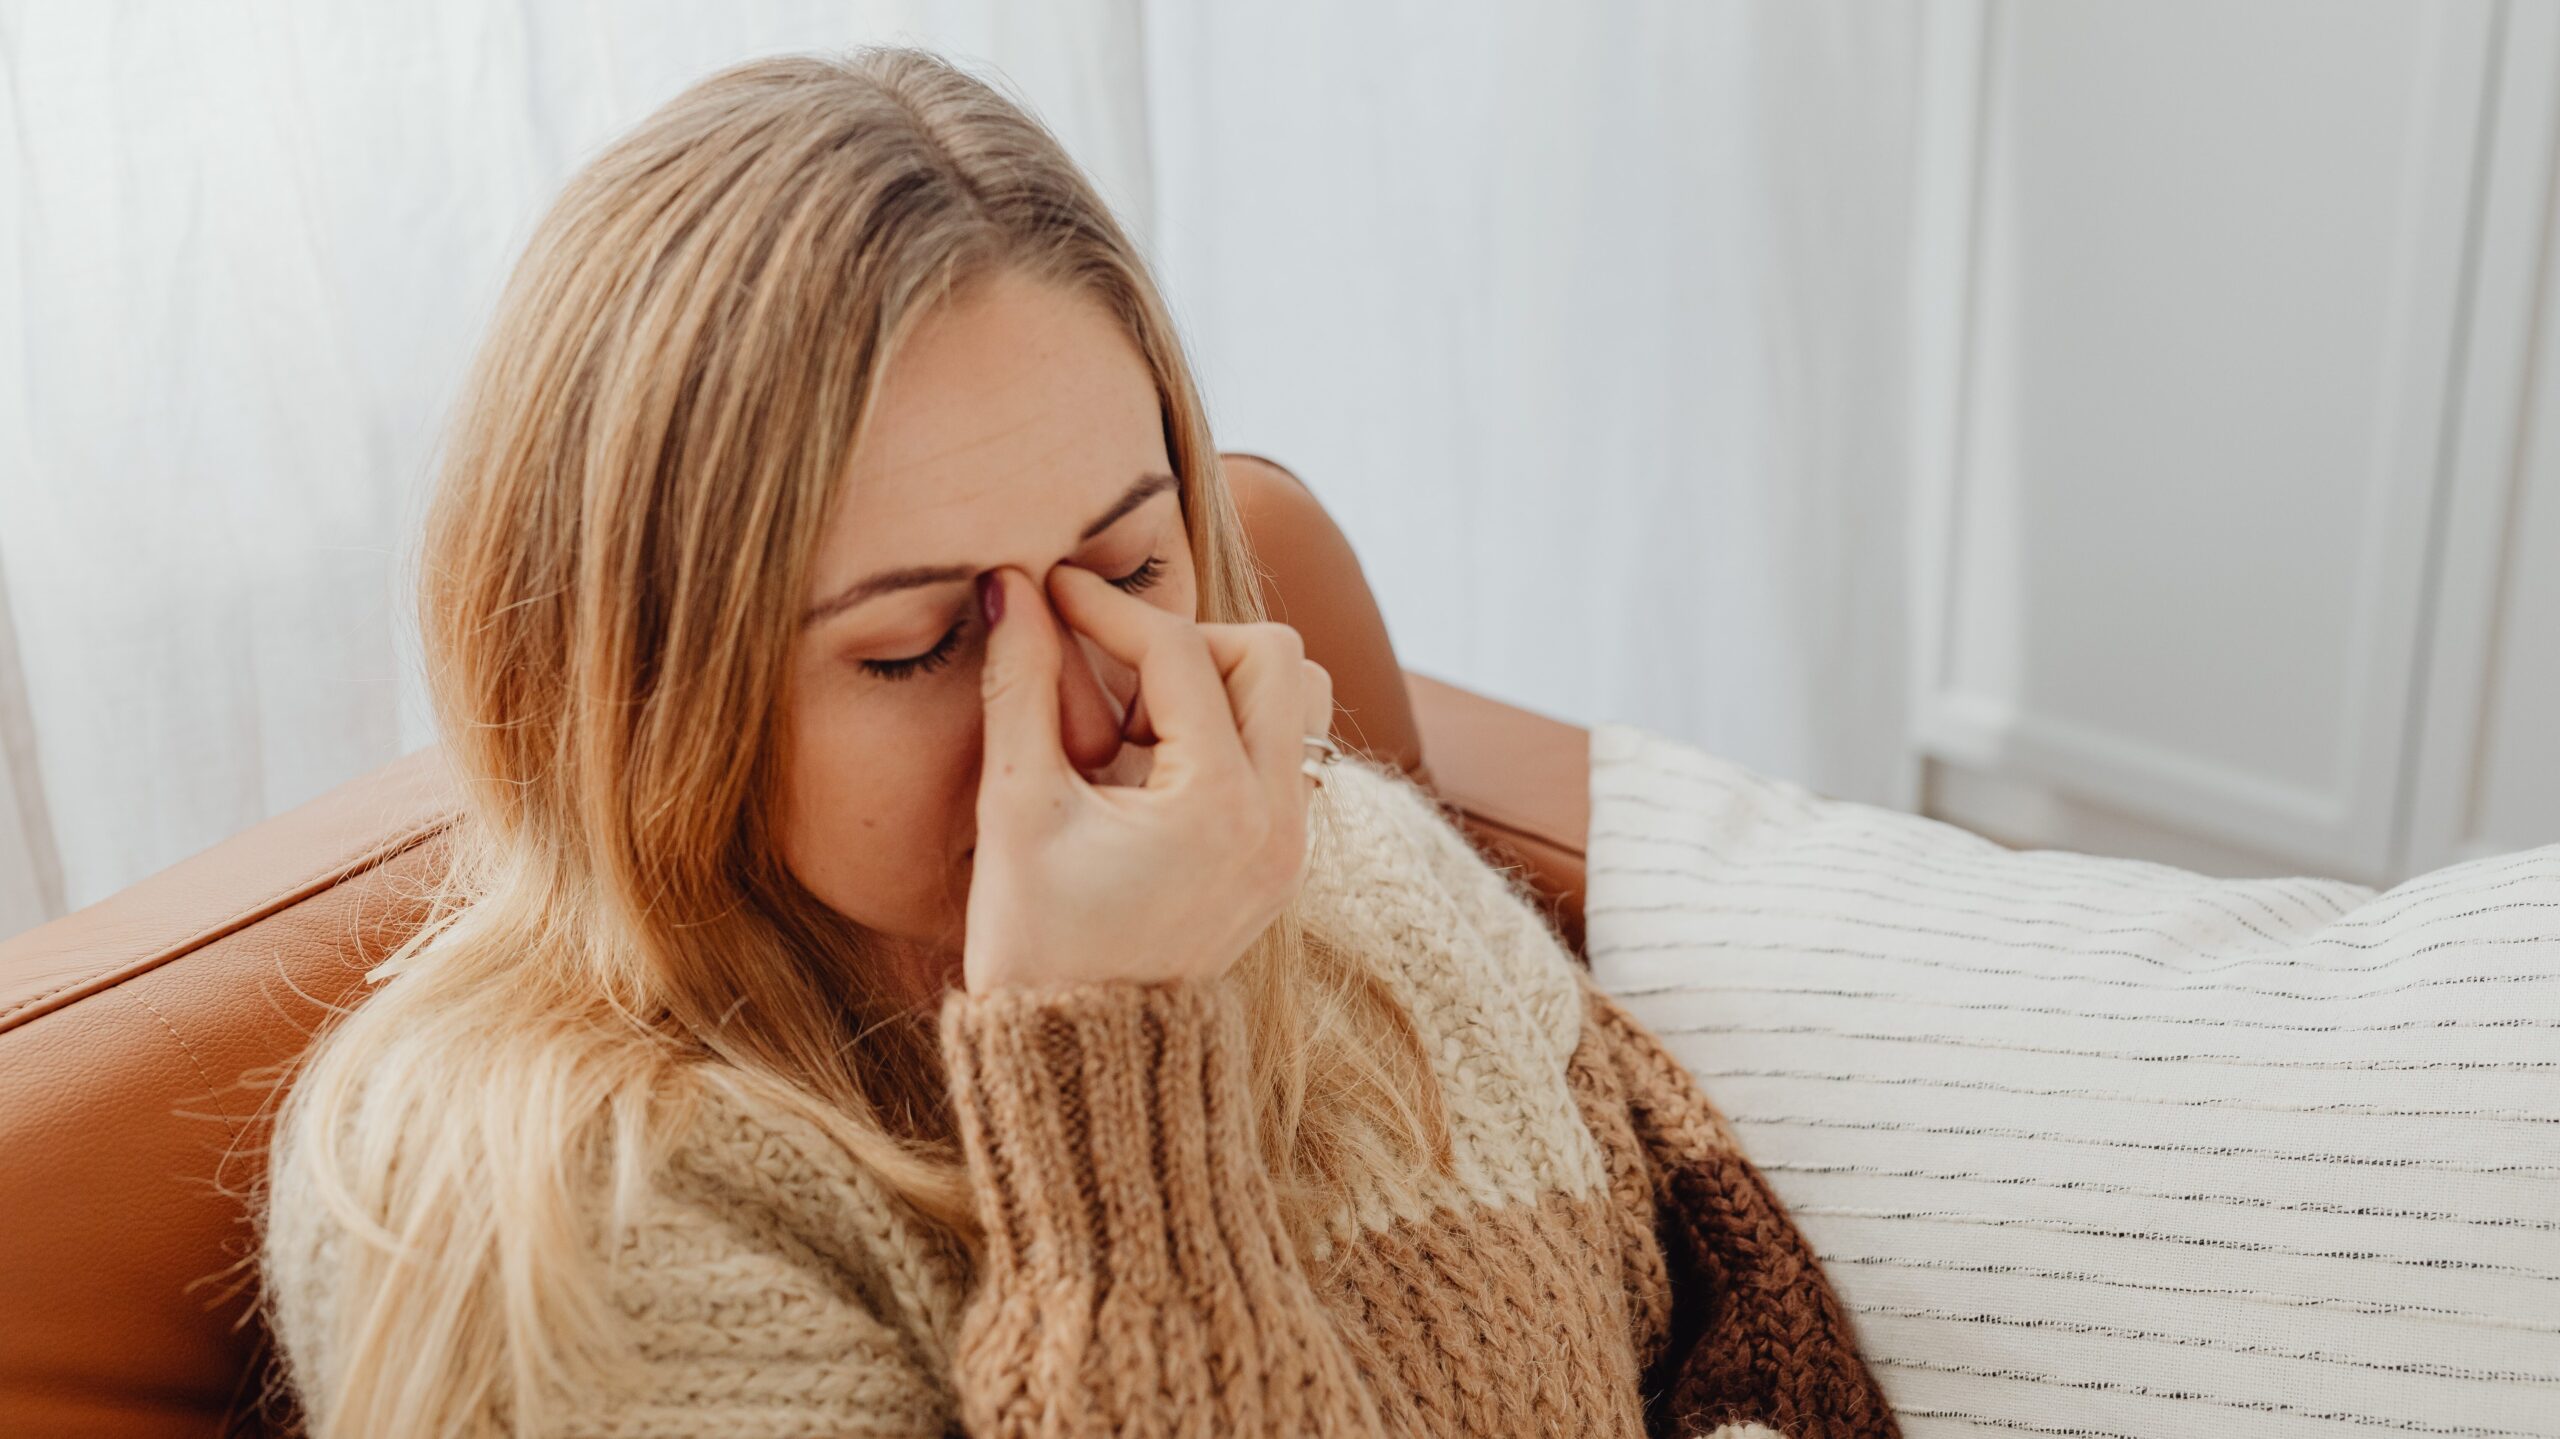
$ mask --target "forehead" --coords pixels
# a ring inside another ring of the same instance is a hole
[[[1049,563],[1074,543],[1075,532],[1142,472],[1169,469],[1154,378],[1132,338],[1099,298],[1006,271],[982,278],[919,318],[885,368],[874,408],[856,449],[821,571],[843,575],[889,563]]]

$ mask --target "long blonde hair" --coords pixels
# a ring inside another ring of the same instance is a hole
[[[568,182],[528,243],[468,381],[424,529],[418,607],[437,720],[466,805],[425,919],[305,1055],[279,1112],[266,1180],[353,1236],[330,1260],[332,1392],[307,1422],[321,1436],[486,1433],[494,1412],[583,1366],[613,1363],[613,1310],[585,1238],[597,1166],[627,1195],[682,1131],[708,1071],[796,1109],[837,1141],[965,1260],[983,1244],[966,1169],[950,1136],[930,1014],[883,992],[880,942],[806,893],[780,862],[774,832],[790,652],[816,541],[896,342],[931,305],[1001,266],[1093,293],[1122,320],[1153,371],[1207,621],[1261,620],[1260,595],[1191,372],[1139,253],[1053,137],[999,91],[922,50],[885,48],[747,62],[703,79],[596,157]],[[1243,958],[1261,1141],[1303,1256],[1353,1175],[1449,1163],[1446,1115],[1408,1015],[1357,956],[1293,909]]]

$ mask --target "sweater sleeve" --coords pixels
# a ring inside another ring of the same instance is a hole
[[[1670,1299],[1668,1316],[1637,1309],[1649,1429],[1654,1435],[1712,1439],[1896,1439],[1900,1432],[1890,1406],[1857,1351],[1854,1329],[1805,1238],[1744,1152],[1735,1133],[1683,1064],[1583,972],[1587,1054],[1577,1056],[1577,1083],[1609,1111],[1602,1128],[1621,1205],[1649,1217],[1652,1239],[1639,1263],[1666,1267]]]
[[[978,1285],[961,1320],[952,1370],[960,1414],[972,1436],[1113,1434],[1178,1430],[1242,1439],[1277,1434],[1378,1435],[1384,1427],[1359,1363],[1300,1268],[1255,1138],[1241,999],[1229,980],[1082,984],[946,996],[939,1020],[956,1116],[989,1242]]]

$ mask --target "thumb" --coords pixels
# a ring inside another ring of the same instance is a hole
[[[1040,587],[1009,565],[987,572],[980,580],[981,606],[996,599],[997,616],[990,625],[981,677],[983,723],[981,789],[1051,778],[1068,771],[1060,729],[1058,685],[1062,655],[1061,642]]]

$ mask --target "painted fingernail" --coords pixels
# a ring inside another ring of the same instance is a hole
[[[976,581],[979,600],[986,623],[992,629],[1000,619],[1003,611],[1003,593],[1001,583],[995,571],[980,573]]]

